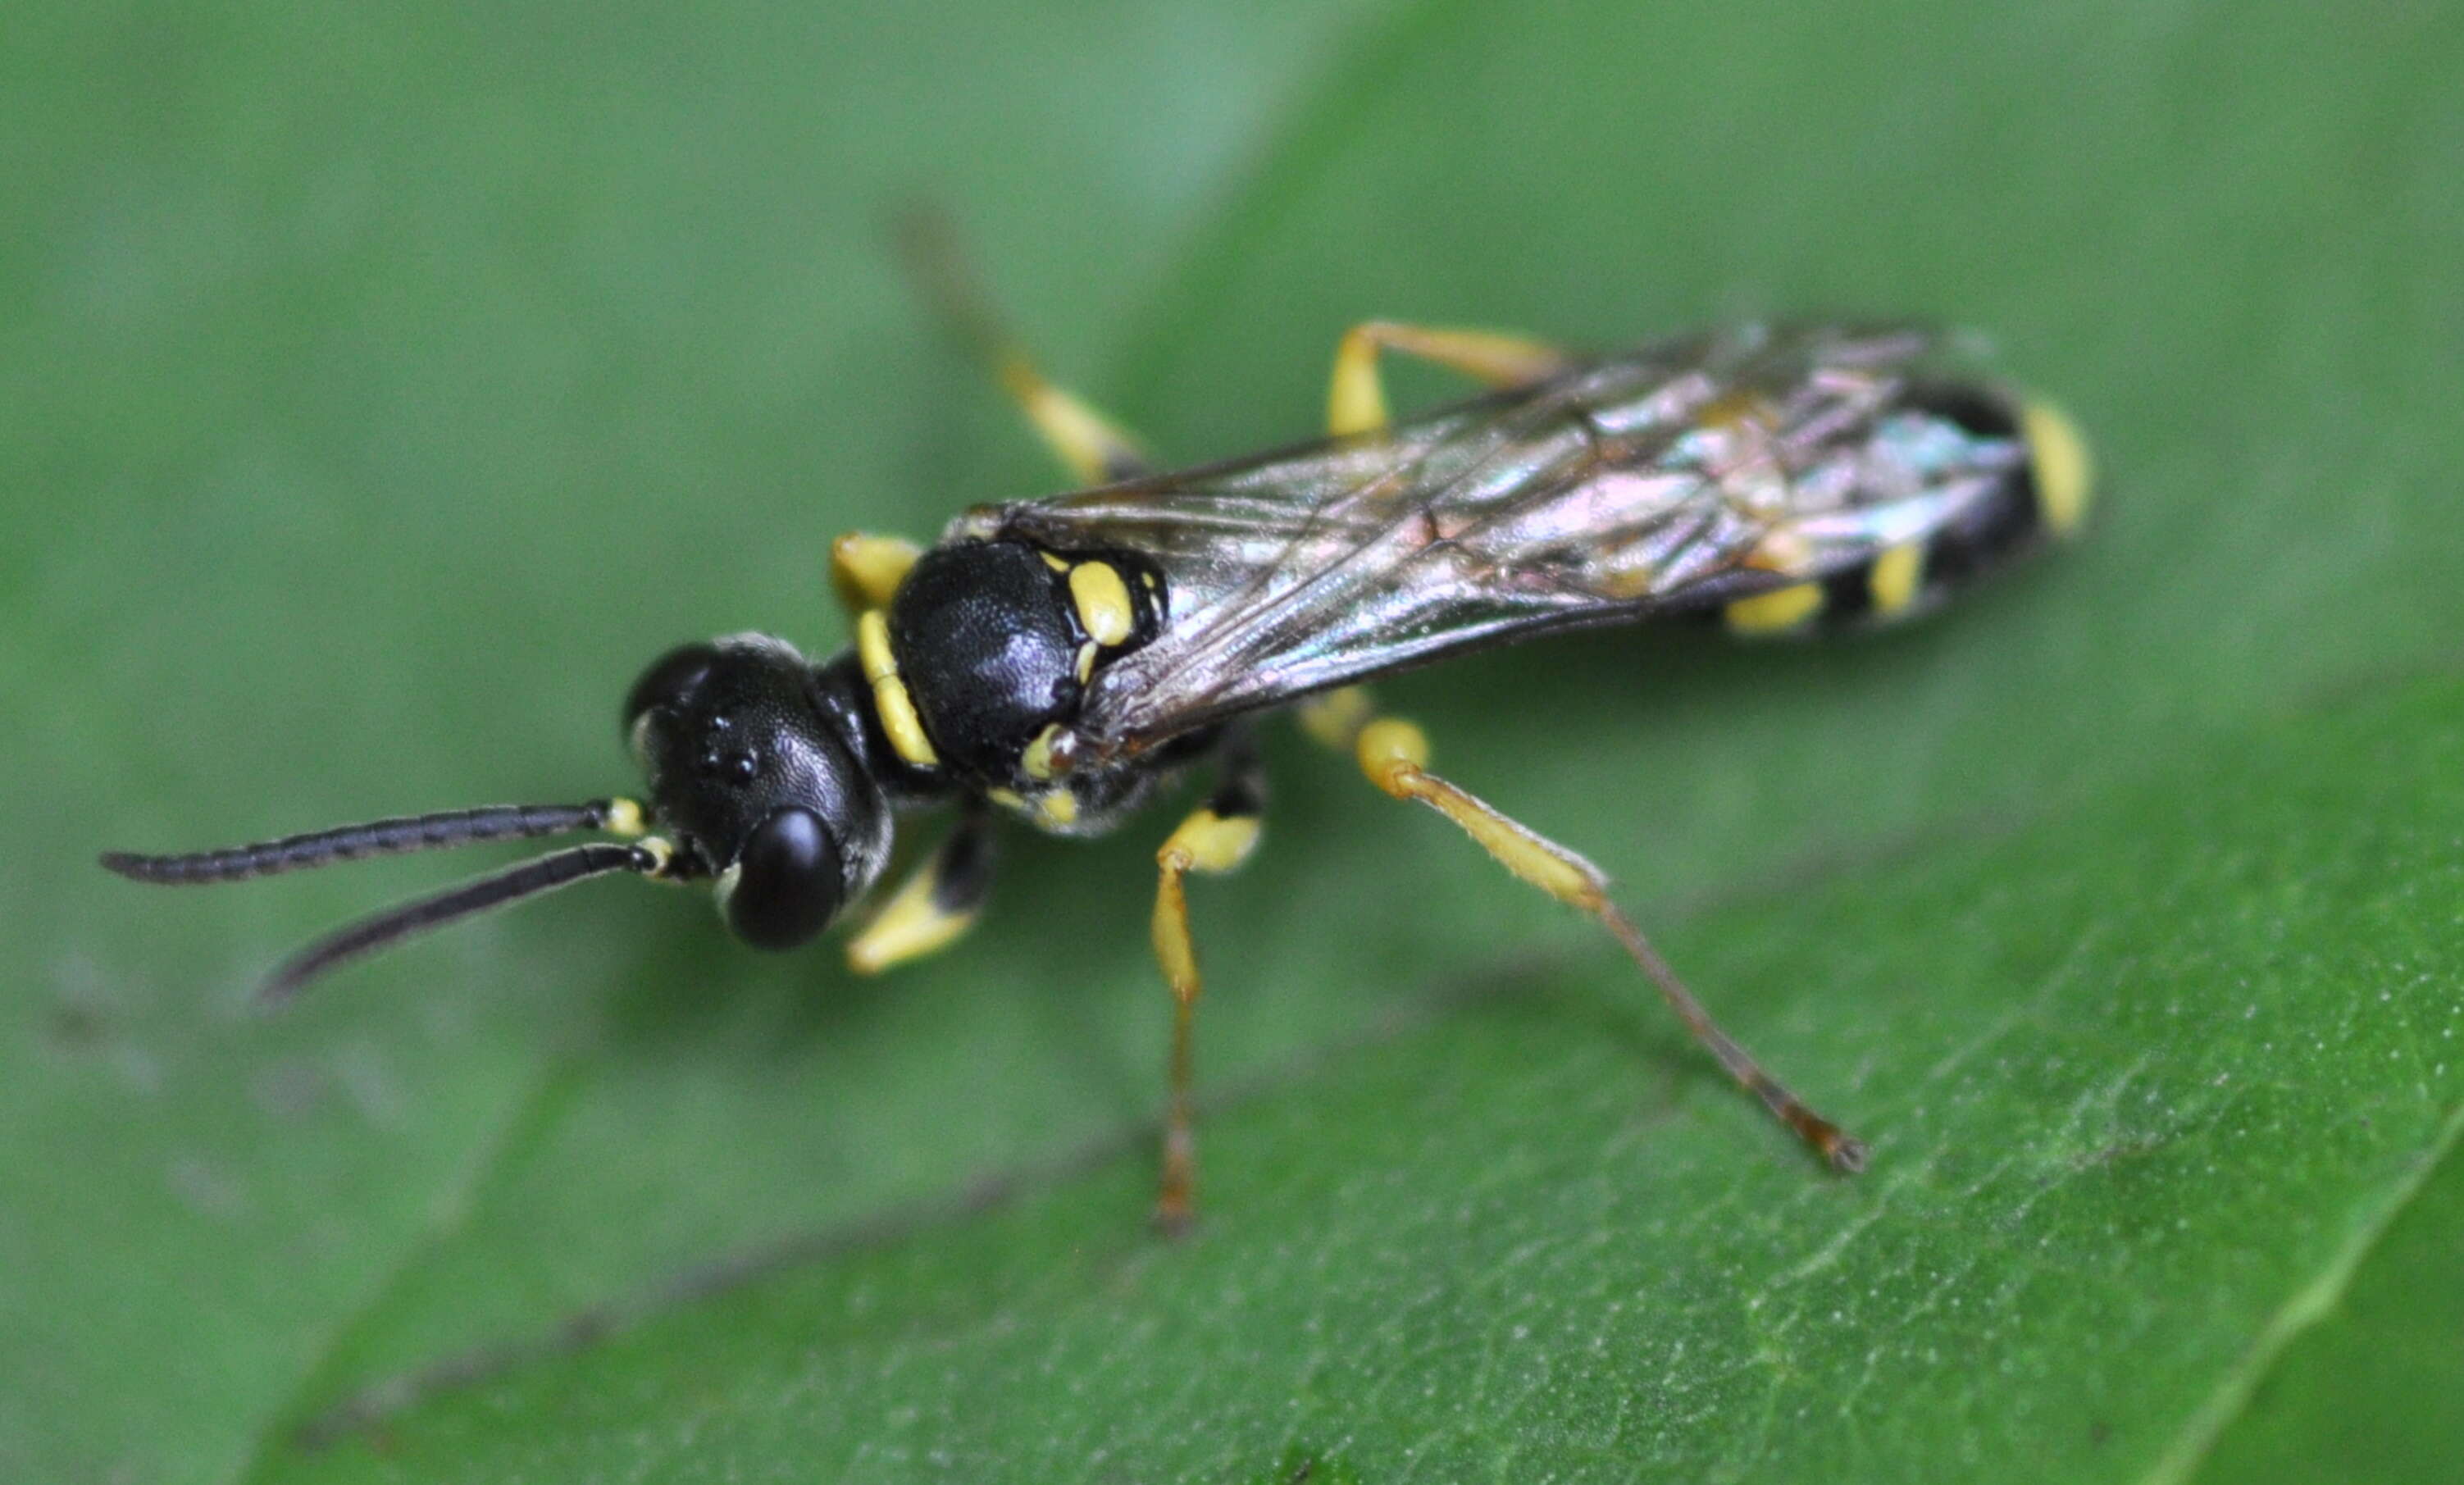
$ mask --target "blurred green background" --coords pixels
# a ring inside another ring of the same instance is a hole
[[[9,966],[0,1020],[0,1478],[72,1482],[583,1479],[1368,1480],[2423,1480],[2464,1446],[2459,890],[2464,288],[2464,20],[2453,7],[1525,5],[1280,0],[1245,6],[23,4],[0,20],[0,683]],[[276,1021],[248,1013],[253,978],[309,933],[460,869],[407,860],[209,894],[142,892],[91,867],[97,848],[208,845],[384,812],[625,787],[612,712],[635,668],[675,639],[755,627],[830,649],[825,543],[849,526],[929,533],[958,504],[1049,488],[1043,457],[901,285],[885,222],[906,201],[943,204],[1050,366],[1182,458],[1309,432],[1335,335],[1367,315],[1501,324],[1594,344],[1756,314],[1919,315],[1979,327],[2089,429],[2111,477],[2091,539],[1914,631],[1842,648],[1749,650],[1624,632],[1477,659],[1394,685],[1456,777],[1594,854],[1741,1035],[1876,1145],[1866,1178],[1826,1180],[1729,1090],[1606,948],[1446,834],[1279,736],[1276,818],[1250,872],[1194,892],[1209,969],[1206,1226],[1179,1246],[1142,1230],[1168,1008],[1144,949],[1152,827],[1092,847],[1014,840],[996,908],[959,950],[883,983],[851,983],[830,951],[755,959],[686,895],[593,886],[352,970]]]

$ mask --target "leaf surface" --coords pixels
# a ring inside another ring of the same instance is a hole
[[[0,613],[14,1007],[0,1031],[0,1474],[22,1479],[691,1477],[1264,1478],[1294,1457],[1380,1479],[1989,1475],[2016,1458],[2046,1479],[2189,1478],[2341,1325],[2375,1343],[2361,1297],[2416,1250],[2456,1121],[2453,729],[2464,283],[2464,34],[2435,7],[2343,13],[1398,4],[1119,7],[319,8],[253,0],[209,12],[24,4],[0,56],[11,232],[0,251]],[[1447,771],[1592,854],[1745,1039],[1878,1146],[1862,1182],[1808,1170],[1580,929],[1297,742],[1278,741],[1269,844],[1244,876],[1201,884],[1209,1223],[1197,1243],[1158,1248],[1139,1229],[1167,1009],[1142,946],[1152,838],[1012,845],[997,907],[964,946],[889,983],[849,982],[829,953],[751,958],[685,896],[586,888],[355,970],[279,1021],[245,1013],[252,979],[307,934],[454,870],[407,861],[206,894],[142,893],[89,867],[93,849],[211,844],[406,809],[586,795],[626,783],[609,714],[636,667],[677,638],[758,627],[827,650],[825,543],[848,527],[930,533],[957,505],[1049,486],[1036,450],[909,301],[883,223],[917,196],[947,203],[1046,361],[1178,456],[1206,457],[1308,432],[1335,334],[1369,314],[1617,341],[1745,314],[1915,314],[1991,329],[2014,375],[2061,398],[2096,438],[2110,492],[2087,542],[1924,627],[1851,647],[1740,652],[1678,636],[1593,635],[1407,677],[1388,699],[1432,725]],[[397,1394],[381,1429],[303,1452],[292,1431],[377,1385],[514,1341],[485,1381]],[[523,1346],[597,1314],[630,1323],[605,1344]],[[714,1296],[705,1264],[786,1254]]]

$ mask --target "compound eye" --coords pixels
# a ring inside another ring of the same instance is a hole
[[[843,876],[836,845],[820,816],[809,809],[791,807],[773,811],[749,834],[731,872],[734,881],[723,901],[723,914],[732,931],[750,945],[775,950],[798,947],[828,925],[841,904]]]
[[[628,731],[645,713],[662,705],[675,705],[689,699],[703,684],[720,654],[716,648],[706,642],[693,642],[677,647],[651,663],[635,681],[625,703],[625,724]]]

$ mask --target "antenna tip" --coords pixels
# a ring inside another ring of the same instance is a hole
[[[99,854],[98,864],[104,869],[123,877],[134,880],[145,880],[144,869],[148,858],[131,853],[108,851]]]

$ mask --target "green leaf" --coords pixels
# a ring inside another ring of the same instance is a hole
[[[2196,1477],[2201,1482],[2346,1479],[2409,1481],[2438,1478],[2464,1451],[2464,1420],[2451,1405],[2464,1345],[2464,1288],[2453,1280],[2455,1237],[2464,1228],[2464,1162],[2455,1159],[2452,1138],[2437,1162],[2421,1165],[2418,1185],[2383,1230],[2356,1235],[2372,1240],[2366,1252],[2356,1242],[2349,1263],[2332,1267],[2279,1316],[2288,1321],[2315,1323],[2318,1329],[2286,1343],[2279,1361],[2247,1391],[2227,1395],[2246,1404]]]
[[[415,1478],[451,1460],[477,1476],[711,1478],[782,1460],[820,1479],[935,1466],[973,1476],[1231,1478],[1302,1451],[1382,1478],[1620,1478],[1646,1465],[1677,1477],[1906,1478],[1966,1460],[2027,1458],[2051,1478],[2176,1478],[2212,1418],[2347,1274],[2461,1128],[2464,932],[2442,905],[2459,885],[2453,824],[2464,810],[2463,682],[2438,681],[2344,711],[2236,735],[2231,750],[2037,828],[1692,920],[1680,941],[1719,983],[1824,984],[1846,1015],[1809,1007],[1756,1031],[1792,1066],[1828,1056],[1877,1143],[1867,1180],[1823,1181],[1620,995],[1616,977],[1578,963],[1487,975],[1418,1020],[1236,1099],[1208,1122],[1214,1207],[1201,1238],[1160,1246],[1136,1230],[1148,1171],[1130,1159],[825,1251],[759,1257],[719,1295],[649,1296],[610,1341],[542,1355],[465,1358],[384,1430],[388,1444],[292,1460],[274,1479]],[[2000,1002],[1944,989],[1991,981],[2012,987]]]
[[[2318,1380],[2317,1347],[2391,1345],[2458,1291],[2432,1252],[2458,1118],[2454,632],[2464,612],[2457,344],[2464,344],[2464,33],[2431,7],[2346,12],[1415,5],[506,8],[28,4],[0,50],[0,626],[16,1007],[0,1034],[0,1475],[12,1479],[652,1478],[1934,1478],[2184,1479],[2338,1453],[2339,1417],[2420,1418],[2464,1380],[2429,1361],[2365,1398]],[[1456,777],[1589,853],[1744,1038],[1877,1146],[1860,1182],[1814,1172],[1661,1016],[1609,951],[1446,834],[1284,739],[1268,846],[1249,872],[1194,894],[1209,970],[1205,1229],[1167,1247],[1141,1229],[1167,1009],[1142,944],[1155,820],[1095,848],[1018,840],[994,912],[959,950],[887,983],[849,983],[831,954],[751,958],[684,896],[588,887],[356,969],[280,1020],[243,1013],[253,978],[310,932],[451,873],[405,861],[207,894],[143,893],[90,868],[94,849],[215,843],[404,809],[586,794],[625,782],[609,714],[635,668],[678,637],[757,627],[831,647],[822,552],[843,528],[930,530],[961,503],[1048,487],[1037,451],[908,301],[881,224],[916,196],[946,203],[1051,367],[1192,459],[1306,433],[1342,325],[1373,313],[1614,341],[1749,313],[1920,314],[1979,326],[2092,432],[2112,489],[2087,542],[1925,627],[1858,646],[1755,652],[1620,632],[1485,657],[1394,685]],[[375,1388],[385,1420],[318,1452],[293,1434]],[[2365,1306],[2382,1271],[2415,1303]]]

